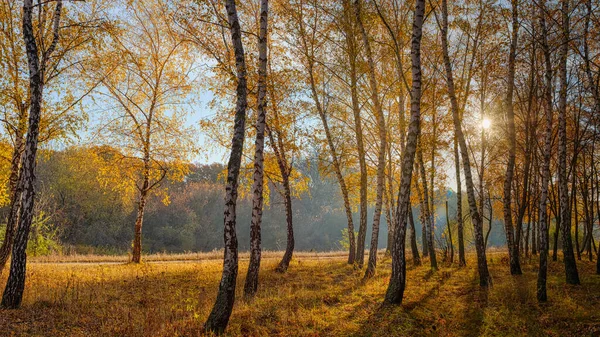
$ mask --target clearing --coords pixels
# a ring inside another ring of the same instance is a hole
[[[431,272],[426,259],[420,267],[409,266],[407,287],[403,306],[383,307],[382,302],[390,272],[390,258],[385,258],[380,263],[375,277],[367,282],[362,281],[364,270],[357,270],[346,264],[344,254],[299,253],[285,275],[274,272],[280,252],[269,252],[262,264],[259,293],[253,302],[245,302],[241,297],[247,262],[240,262],[236,304],[226,334],[233,336],[581,336],[600,335],[600,276],[594,274],[595,263],[587,261],[578,261],[582,286],[564,285],[563,263],[550,261],[548,287],[549,303],[538,306],[535,296],[537,272],[537,258],[523,259],[523,276],[509,276],[505,254],[493,253],[488,255],[494,286],[488,291],[479,290],[473,255],[469,257],[468,266],[464,268],[442,263],[439,271]],[[176,256],[172,258],[150,258],[148,263],[140,265],[121,264],[110,258],[45,259],[30,263],[22,310],[0,310],[0,335],[8,336],[201,336],[201,329],[215,298],[221,270],[221,260],[207,257],[201,261]],[[0,279],[3,290],[7,272]],[[156,263],[161,260],[170,260],[170,263]]]

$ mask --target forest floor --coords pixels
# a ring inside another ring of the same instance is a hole
[[[230,336],[600,336],[600,276],[595,275],[595,263],[578,260],[582,286],[565,286],[563,263],[549,261],[548,304],[539,305],[536,300],[537,258],[526,259],[523,264],[523,276],[509,276],[506,255],[492,252],[488,257],[494,284],[488,291],[479,289],[474,256],[469,256],[467,268],[444,264],[437,272],[430,272],[428,259],[419,267],[409,266],[407,286],[403,306],[381,306],[390,274],[390,259],[385,257],[378,267],[377,276],[365,282],[361,279],[365,270],[357,270],[346,264],[343,256],[321,259],[304,253],[294,260],[286,274],[275,273],[276,257],[263,260],[258,296],[249,303],[241,299],[247,262],[240,263],[237,291],[237,299],[227,332]],[[30,263],[22,308],[18,310],[0,310],[0,336],[201,336],[202,326],[215,299],[221,271],[221,260],[201,262],[146,263],[141,265],[85,263]],[[3,290],[7,272],[0,277],[0,286]]]

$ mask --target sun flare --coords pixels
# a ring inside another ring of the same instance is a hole
[[[484,118],[482,122],[482,126],[484,129],[488,129],[490,128],[492,123],[491,124],[491,120],[487,118]]]

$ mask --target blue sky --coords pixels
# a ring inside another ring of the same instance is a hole
[[[195,161],[202,164],[219,163],[225,163],[227,159],[225,158],[226,154],[226,150],[218,145],[213,147],[207,148],[207,145],[211,143],[211,139],[209,136],[199,129],[199,123],[203,119],[210,118],[218,112],[210,108],[208,104],[213,98],[213,94],[209,91],[202,91],[199,96],[199,103],[192,105],[192,111],[188,117],[186,124],[199,130],[199,136],[197,140],[198,143],[201,147],[201,153]]]

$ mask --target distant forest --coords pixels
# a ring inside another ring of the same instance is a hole
[[[87,166],[96,154],[106,152],[99,148],[72,147],[62,151],[43,151],[37,169],[38,183],[36,209],[29,248],[31,254],[36,255],[61,252],[120,254],[130,251],[133,236],[131,226],[136,216],[136,204],[124,195],[127,191],[115,190],[114,186],[103,183],[102,171]],[[143,251],[148,253],[206,251],[223,248],[222,208],[224,189],[222,175],[226,167],[216,164],[190,164],[188,172],[181,181],[167,182],[159,189],[164,192],[151,196],[144,217],[144,232]],[[317,158],[306,158],[295,167],[307,182],[305,191],[293,197],[293,218],[297,249],[303,251],[326,251],[347,249],[344,245],[344,234],[347,224],[340,192],[334,177],[325,176],[320,170]],[[265,250],[284,250],[286,243],[286,223],[283,199],[274,183],[269,182],[268,205],[264,209],[262,241]],[[444,193],[439,190],[436,194],[436,236],[441,248],[447,245],[447,225],[445,215],[445,200],[449,203],[449,215],[451,226],[455,232],[456,194],[450,190]],[[251,193],[241,192],[237,217],[240,251],[248,251],[250,241]],[[487,247],[505,245],[505,238],[501,221],[494,219]],[[382,216],[382,226],[379,237],[379,248],[387,248],[388,229],[386,216]],[[421,218],[418,205],[413,208],[418,243],[421,248]],[[469,246],[472,242],[471,227],[467,225],[466,240]],[[2,219],[6,219],[7,205],[2,208]],[[372,218],[373,206],[369,206],[368,218]],[[367,246],[370,241],[371,223],[369,223]],[[358,209],[354,209],[354,219],[358,221]],[[5,224],[1,224],[0,235],[5,231]],[[355,195],[359,191],[349,191]]]

